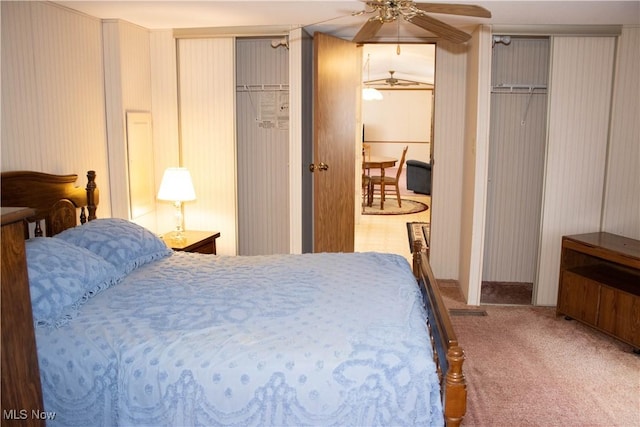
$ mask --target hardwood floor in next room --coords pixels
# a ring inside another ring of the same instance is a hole
[[[412,260],[406,224],[408,222],[430,222],[430,212],[427,210],[416,214],[398,215],[360,215],[360,222],[355,225],[355,252],[362,252],[371,251],[380,252],[395,253],[404,256],[411,264]],[[400,182],[400,190],[401,198],[419,201],[430,206],[431,196],[417,194],[406,190],[406,184],[405,171],[403,170]],[[396,203],[395,195],[387,197],[387,203]]]

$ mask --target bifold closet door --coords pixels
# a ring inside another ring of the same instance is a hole
[[[610,110],[616,41],[615,37],[559,37],[552,37],[546,172],[543,193],[543,207],[539,264],[535,302],[539,305],[556,305],[562,235],[576,234],[599,231],[601,223],[606,160],[609,132]]]
[[[217,254],[235,255],[237,251],[236,164],[234,84],[234,38],[179,39],[177,52],[178,58],[180,140],[182,165],[191,170],[197,201],[185,203],[185,227],[189,229],[221,231],[221,237],[217,243]]]

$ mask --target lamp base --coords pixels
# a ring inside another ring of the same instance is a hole
[[[185,236],[183,231],[181,230],[177,230],[172,232],[168,233],[168,239],[172,242],[176,244],[181,244],[186,242],[186,236]]]
[[[175,243],[180,244],[185,242],[186,238],[183,233],[184,229],[183,224],[182,206],[182,201],[174,201],[175,212],[175,216],[176,224],[175,230],[171,234],[170,239]]]

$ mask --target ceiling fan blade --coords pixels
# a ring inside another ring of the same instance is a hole
[[[475,5],[457,4],[435,3],[414,3],[417,8],[426,12],[456,15],[470,16],[486,18],[491,18],[491,12],[483,7]]]
[[[418,86],[423,85],[423,83],[415,81],[404,79],[395,79],[395,81],[391,82],[390,83],[391,86]]]
[[[352,41],[356,43],[361,43],[366,41],[374,37],[383,25],[382,21],[376,17],[370,19],[361,27],[359,31],[355,36]]]
[[[436,35],[454,43],[463,43],[469,40],[472,36],[452,26],[434,18],[424,15],[416,15],[408,21]]]
[[[386,79],[375,79],[371,80],[368,80],[363,82],[363,83],[368,84],[382,84],[386,82]]]

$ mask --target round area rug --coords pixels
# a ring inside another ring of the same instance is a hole
[[[372,206],[365,206],[363,213],[365,215],[398,215],[418,213],[428,209],[427,205],[418,201],[401,199],[402,207],[400,208],[395,197],[385,198],[384,209],[380,209],[380,198],[374,198],[373,201]]]

